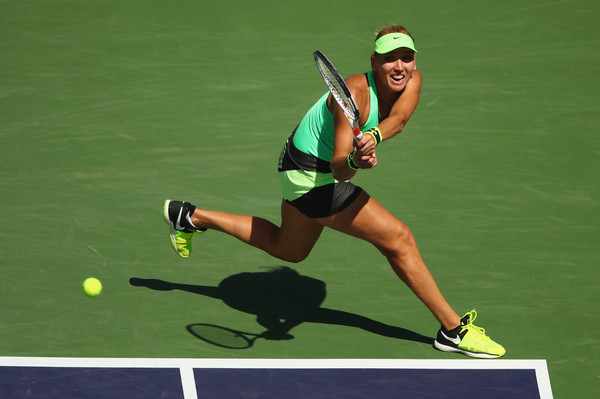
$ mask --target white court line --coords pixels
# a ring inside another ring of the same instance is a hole
[[[180,371],[182,382],[183,391],[184,399],[198,399],[197,392],[193,370],[192,368],[188,367],[181,367]]]
[[[512,369],[535,370],[540,399],[553,399],[549,376],[546,361],[542,359],[523,360],[499,359],[490,360],[468,359],[193,359],[171,358],[75,358],[53,357],[0,357],[0,366],[25,367],[80,367],[111,368],[180,368],[185,399],[197,399],[193,368],[270,369],[462,369],[473,370],[480,369],[493,370]]]

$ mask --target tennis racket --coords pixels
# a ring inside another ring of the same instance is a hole
[[[321,52],[317,50],[313,55],[317,67],[332,95],[342,110],[347,120],[350,125],[355,136],[355,140],[359,141],[363,138],[363,134],[360,129],[359,124],[360,114],[357,106],[347,85],[337,70],[325,55]]]

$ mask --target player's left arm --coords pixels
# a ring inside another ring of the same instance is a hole
[[[404,90],[393,106],[388,117],[381,122],[378,127],[382,136],[382,140],[390,139],[401,132],[417,107],[419,100],[422,81],[422,73],[418,70],[414,70],[412,76]]]

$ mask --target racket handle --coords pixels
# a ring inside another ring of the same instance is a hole
[[[357,129],[353,129],[353,131],[355,135],[355,141],[359,141],[362,140],[363,136],[363,134],[358,127]]]

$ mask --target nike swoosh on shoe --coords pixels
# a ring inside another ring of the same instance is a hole
[[[461,338],[457,336],[458,337],[452,338],[448,336],[441,330],[440,331],[441,333],[444,338],[449,341],[457,345],[461,342]]]

